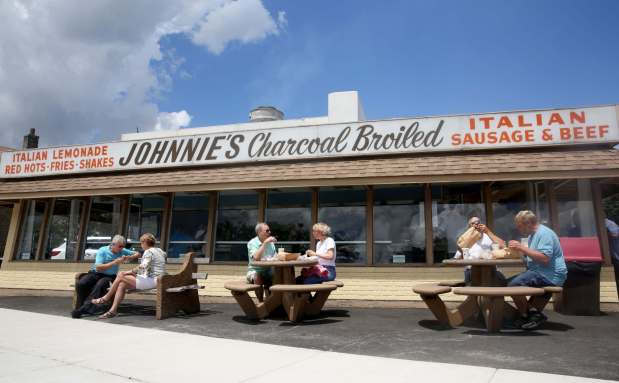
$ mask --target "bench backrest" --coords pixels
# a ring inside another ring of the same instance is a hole
[[[603,260],[598,237],[560,237],[559,239],[564,255],[566,261],[598,262],[602,262]]]

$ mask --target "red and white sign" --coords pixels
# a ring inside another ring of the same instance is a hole
[[[483,114],[478,115],[370,121],[345,124],[333,124],[260,130],[233,130],[208,134],[127,141],[100,144],[37,149],[2,153],[0,164],[0,178],[32,177],[93,172],[251,162],[315,158],[474,150],[516,148],[599,143],[619,144],[618,106],[587,108]]]

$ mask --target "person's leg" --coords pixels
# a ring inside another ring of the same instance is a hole
[[[319,284],[323,282],[323,278],[320,276],[313,274],[309,276],[304,278],[303,280],[303,284]]]
[[[335,266],[325,266],[326,270],[327,268],[328,273],[327,277],[324,279],[322,280],[325,281],[332,281],[336,279],[336,270]]]
[[[107,311],[114,313],[115,314],[117,313],[119,304],[121,303],[125,296],[127,285],[124,281],[121,281],[117,288],[111,308]]]
[[[96,298],[92,300],[93,305],[94,304],[102,304],[110,302],[113,298],[114,297],[118,287],[122,280],[121,276],[125,273],[121,272],[120,272],[113,282],[109,289],[108,290],[104,295],[99,298]]]
[[[136,289],[137,283],[136,277],[132,274],[124,274],[121,278],[122,282],[125,284],[125,288],[128,290]]]
[[[527,330],[535,329],[548,318],[545,315],[534,308],[529,306],[526,297],[512,297],[524,321],[520,327]],[[544,276],[534,271],[528,270],[509,280],[508,286],[517,286],[542,287],[552,285]]]
[[[80,318],[86,311],[84,310],[86,305],[90,302],[88,298],[92,293],[94,287],[99,279],[96,273],[91,271],[81,277],[77,283],[76,287],[77,301],[80,305],[72,311],[70,315],[74,318]]]
[[[613,256],[612,261],[614,269],[615,280],[617,292],[618,296],[619,294],[619,259],[615,259]]]

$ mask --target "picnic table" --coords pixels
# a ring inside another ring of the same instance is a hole
[[[318,264],[317,259],[303,257],[296,260],[282,261],[278,260],[262,261],[254,261],[251,265],[262,267],[273,267],[273,285],[269,288],[269,292],[262,301],[261,293],[256,294],[259,301],[257,305],[248,294],[249,291],[263,291],[262,286],[236,282],[225,283],[225,287],[229,289],[247,316],[254,319],[262,319],[266,317],[279,307],[283,307],[291,321],[295,322],[299,320],[305,315],[315,315],[319,313],[331,292],[340,286],[334,282],[326,282],[321,284],[305,285],[297,285],[295,278],[295,267],[310,267]]]
[[[532,303],[536,305],[545,305],[548,299],[535,300],[534,297],[540,297],[548,292],[541,288],[535,288],[522,286],[504,287],[503,282],[496,277],[496,266],[522,266],[523,262],[519,259],[451,259],[442,261],[445,265],[462,267],[471,266],[471,287],[457,287],[453,289],[454,294],[467,296],[465,300],[454,309],[448,309],[439,295],[453,290],[448,286],[430,284],[415,286],[414,291],[419,294],[440,322],[455,327],[460,325],[468,318],[475,316],[483,319],[489,332],[495,332],[500,330],[503,317],[507,315],[511,316],[515,314],[515,308],[504,301],[505,296],[528,296],[532,297]]]

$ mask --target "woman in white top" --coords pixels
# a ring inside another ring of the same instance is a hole
[[[141,290],[146,290],[155,288],[157,283],[157,277],[165,273],[165,252],[159,248],[155,247],[156,239],[152,233],[145,233],[140,238],[140,243],[144,253],[142,257],[140,265],[130,271],[123,272],[119,272],[116,279],[105,296],[91,301],[95,304],[104,304],[108,302],[113,298],[112,306],[107,312],[98,317],[100,319],[107,319],[116,316],[118,307],[120,303],[124,298],[126,291],[134,289]]]
[[[314,256],[318,257],[319,265],[323,267],[327,270],[327,275],[314,273],[302,279],[304,284],[314,284],[326,281],[333,281],[336,277],[336,269],[335,265],[336,255],[336,248],[335,241],[330,236],[331,232],[331,228],[324,223],[318,223],[312,226],[312,235],[318,241],[316,245],[316,251],[308,250],[306,254],[309,256]]]

